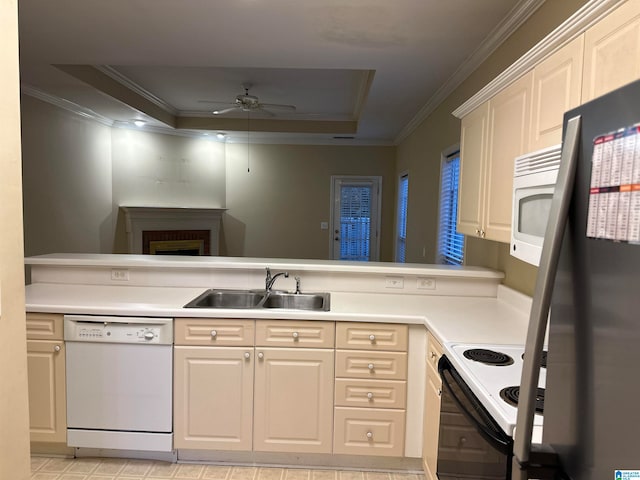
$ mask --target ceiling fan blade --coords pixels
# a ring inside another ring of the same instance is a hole
[[[225,109],[219,110],[214,110],[214,114],[217,115],[219,115],[227,113],[234,111],[236,111],[239,109],[236,107],[230,107]]]
[[[287,110],[292,111],[296,111],[296,106],[292,105],[280,104],[276,104],[262,103],[261,106],[264,107],[275,109]]]
[[[236,103],[234,102],[224,101],[206,100],[197,100],[198,103],[205,103],[216,104],[220,104],[231,105]]]

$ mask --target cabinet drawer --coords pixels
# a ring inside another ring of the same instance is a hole
[[[407,351],[408,327],[405,325],[401,325],[374,323],[341,322],[336,324],[336,347],[344,349],[357,349],[397,351]]]
[[[256,346],[262,346],[269,347],[273,346],[319,348],[334,348],[335,331],[334,322],[314,321],[291,321],[279,320],[277,321],[257,321],[256,330]]]
[[[365,409],[335,407],[334,453],[341,454],[396,456],[403,456],[404,450],[405,422],[405,410]]]
[[[404,409],[406,405],[406,381],[350,379],[337,378],[335,386],[335,406],[369,408],[385,408]]]
[[[233,346],[253,346],[255,321],[251,320],[221,319],[181,318],[175,320],[175,345]]]
[[[443,347],[435,338],[430,332],[428,332],[427,349],[427,356],[426,360],[428,365],[430,365],[437,373],[438,364],[439,360],[443,353]]]
[[[61,314],[33,313],[26,313],[26,334],[28,340],[63,340],[63,315]]]
[[[359,378],[390,380],[406,380],[407,376],[407,354],[402,352],[380,352],[348,350],[336,350],[336,377]]]

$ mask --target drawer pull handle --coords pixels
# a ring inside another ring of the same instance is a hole
[[[369,430],[366,434],[366,436],[368,439],[372,439],[373,437],[373,433],[370,431]]]
[[[373,371],[375,367],[373,363],[369,363],[367,368],[371,371]]]
[[[369,337],[370,341],[373,343],[375,342],[376,338],[374,334],[371,334]]]
[[[436,354],[436,353],[432,351],[430,354],[431,358],[431,359],[435,359],[437,355]]]
[[[56,352],[60,352],[61,350],[61,349],[60,345],[55,345],[54,347],[54,351]]]
[[[298,339],[299,337],[299,333],[297,332],[293,332],[292,336],[294,339]]]
[[[212,330],[210,333],[212,338],[216,338],[218,334],[216,330]]]
[[[261,361],[264,357],[264,353],[263,352],[259,352],[258,355],[258,357]]]
[[[372,392],[368,392],[367,394],[367,398],[370,400],[373,399],[373,394]]]
[[[437,394],[440,398],[442,394],[442,389],[438,389],[437,392]]]
[[[250,353],[249,352],[245,352],[244,354],[244,358],[247,359],[251,358],[250,357]]]

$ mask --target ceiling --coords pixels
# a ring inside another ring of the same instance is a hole
[[[225,132],[230,140],[245,141],[248,128],[256,139],[300,139],[331,140],[337,137],[359,143],[396,144],[427,111],[471,72],[502,40],[541,4],[541,0],[264,0],[19,0],[21,84],[24,92],[122,127],[138,117],[147,121],[145,128],[166,129],[187,132]],[[235,111],[215,116],[212,110],[229,107],[246,83],[261,103],[296,105],[296,111],[270,107],[272,113]]]

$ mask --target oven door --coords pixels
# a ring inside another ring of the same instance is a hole
[[[439,361],[438,369],[442,380],[442,389],[437,468],[437,475],[440,480],[467,479],[510,479],[513,450],[513,440],[501,429],[474,395],[444,354]]]

